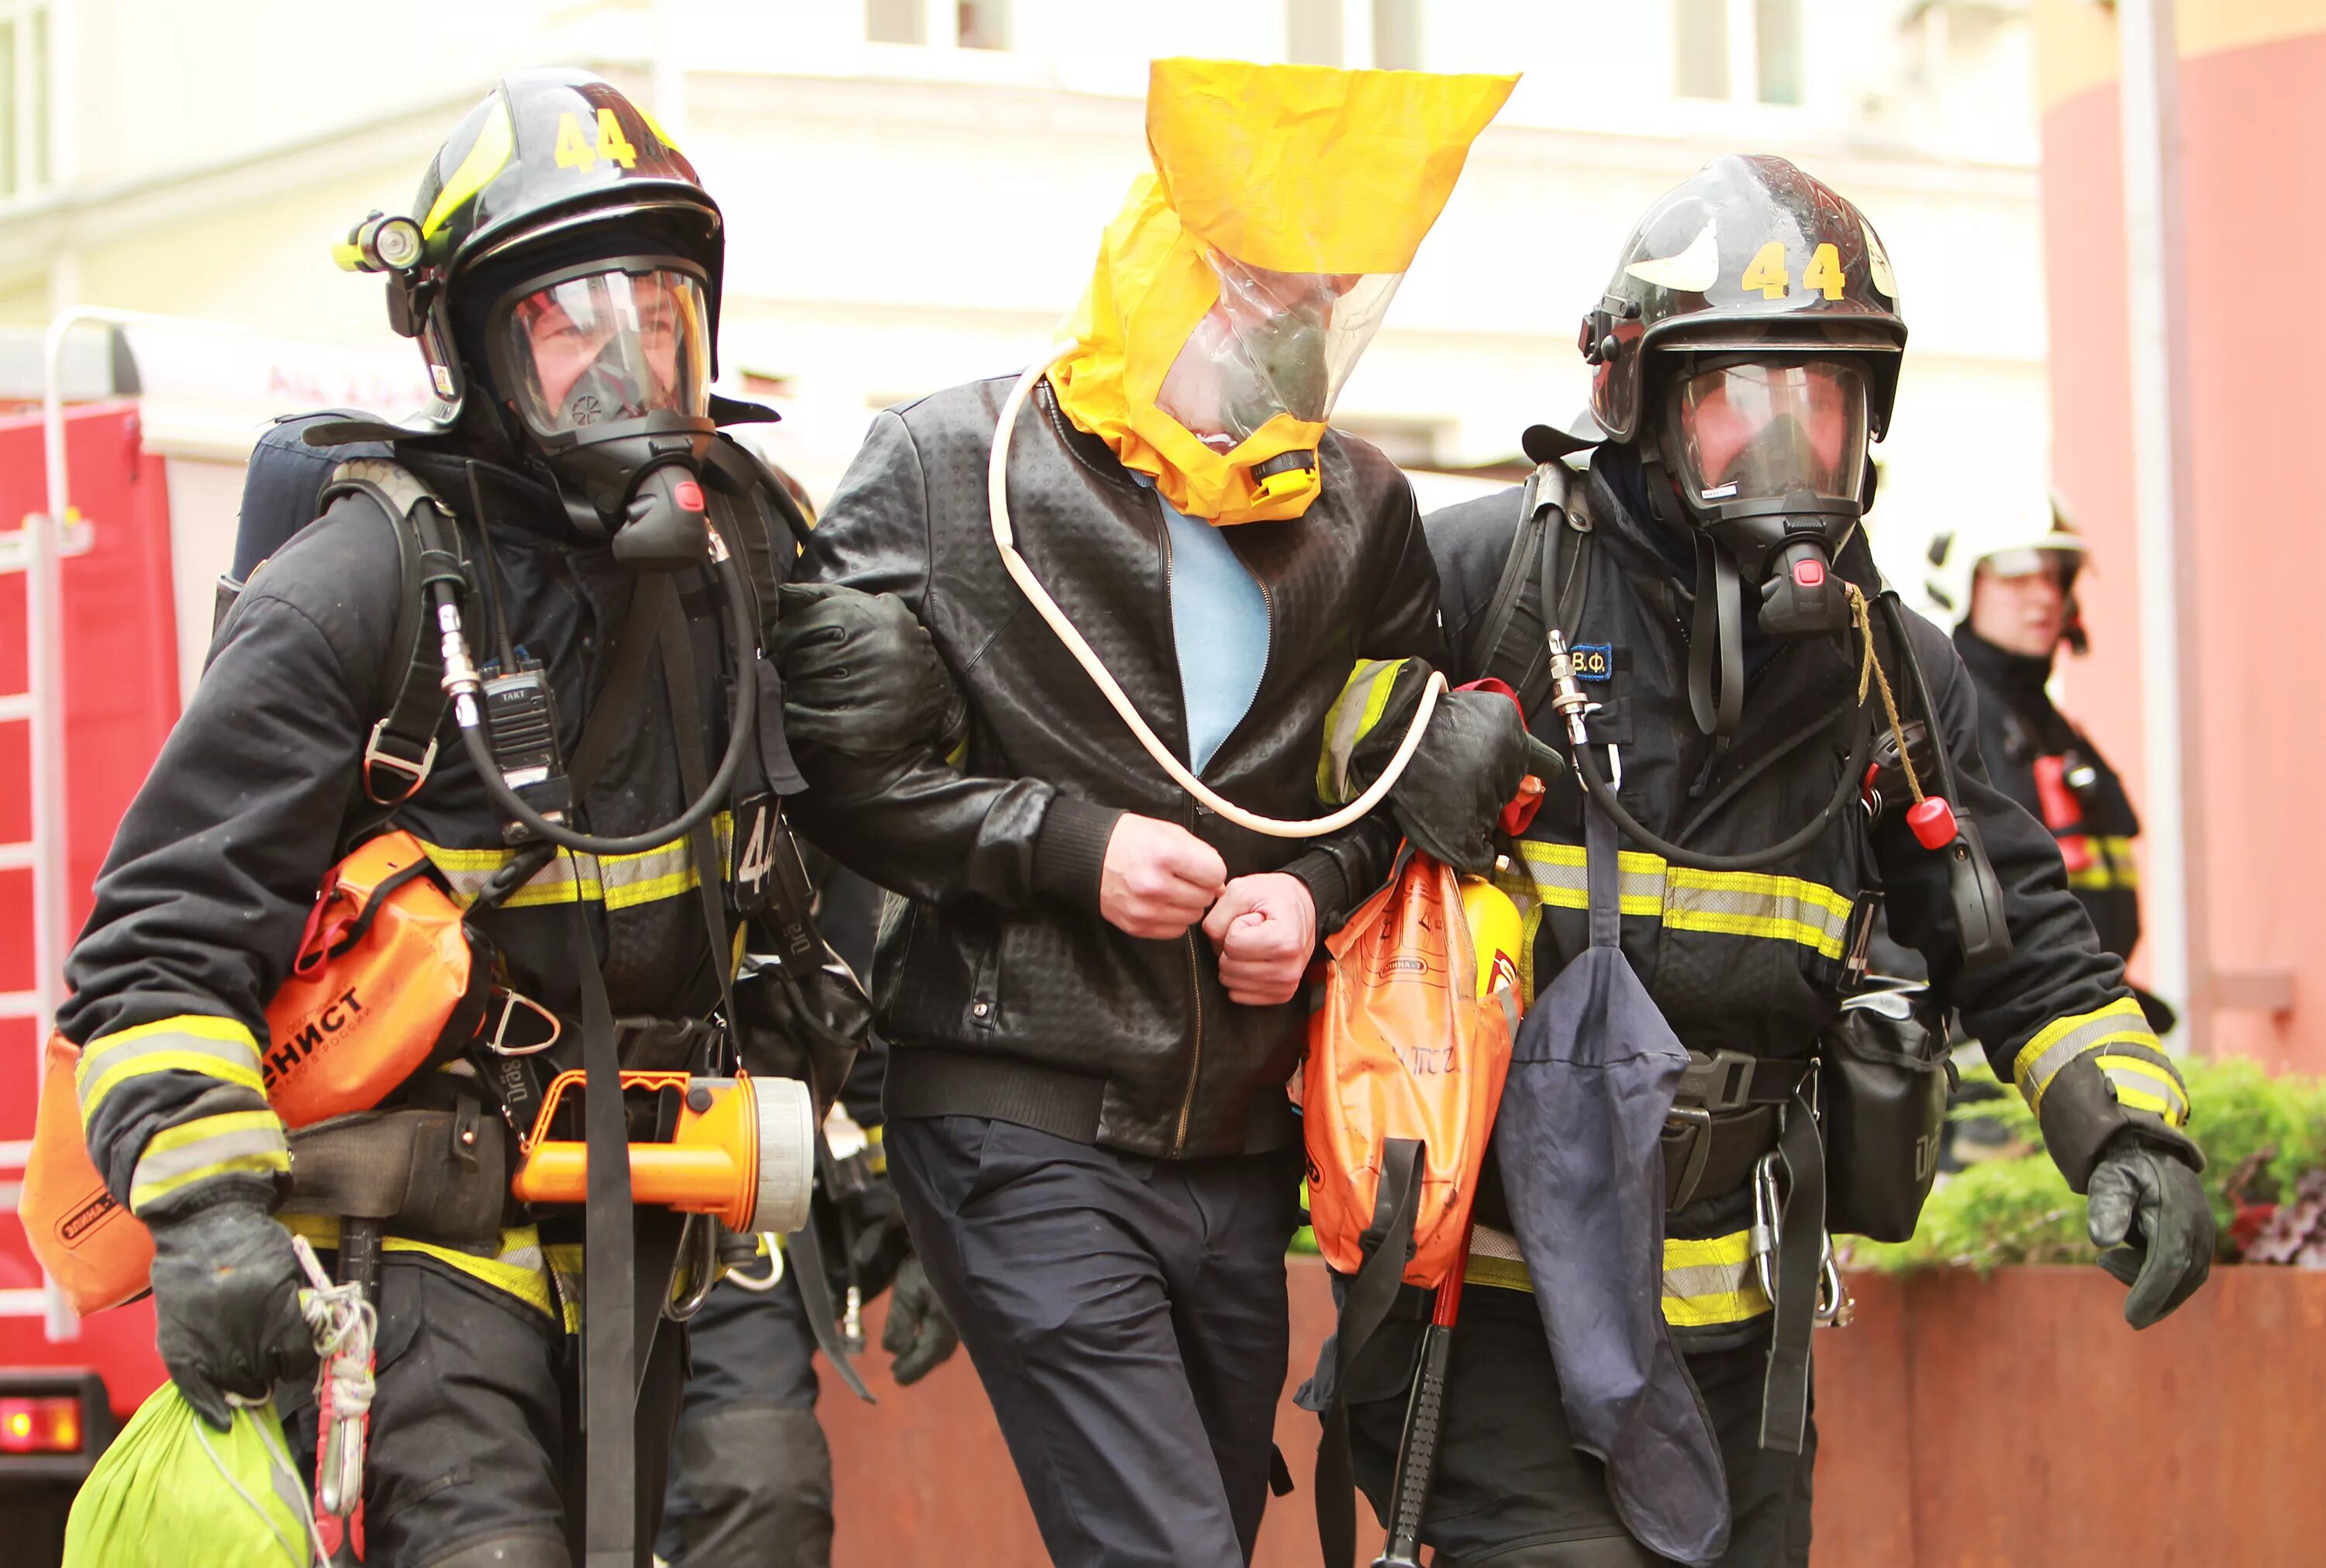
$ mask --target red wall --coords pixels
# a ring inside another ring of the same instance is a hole
[[[168,504],[163,459],[143,451],[135,405],[115,404],[76,410],[69,417],[67,454],[73,504],[94,528],[90,552],[64,561],[62,571],[70,922],[76,930],[91,907],[89,891],[119,821],[177,716],[178,694]],[[49,1345],[37,1318],[0,1318],[0,1365],[88,1366],[105,1373],[117,1409],[129,1410],[162,1379],[149,1306],[140,1304],[90,1319],[78,1341]],[[25,513],[46,509],[41,421],[37,417],[0,420],[0,526],[15,527]],[[0,1020],[0,1140],[30,1138],[36,1099],[36,1033],[30,1020]],[[0,870],[0,991],[33,986],[30,872]],[[31,832],[27,730],[23,723],[0,723],[0,841],[22,841]],[[0,575],[0,693],[26,688],[23,577]],[[0,1288],[36,1287],[41,1280],[11,1207],[0,1225]]]
[[[2200,622],[2182,649],[2201,674],[2209,821],[2203,864],[2191,864],[2191,894],[2207,901],[2216,970],[2292,972],[2297,1005],[2290,1016],[2237,1010],[2219,1015],[2218,1048],[2311,1072],[2326,1072],[2326,955],[2313,889],[2326,875],[2326,849],[2305,810],[2326,767],[2326,740],[2318,730],[2320,630],[2326,618],[2326,547],[2315,469],[2326,406],[2326,315],[2316,300],[2326,276],[2326,33],[2186,57],[2182,66],[2191,422],[2185,438],[2193,478]],[[2113,82],[2052,105],[2042,121],[2055,475],[2093,541],[2098,566],[2085,593],[2096,652],[2067,671],[2069,705],[2145,800],[2143,770],[2118,103]]]

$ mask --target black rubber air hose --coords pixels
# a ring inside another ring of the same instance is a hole
[[[1757,869],[1791,857],[1813,844],[1859,790],[1870,748],[1872,727],[1863,722],[1863,708],[1853,710],[1859,719],[1849,757],[1832,798],[1805,826],[1786,839],[1762,850],[1738,855],[1713,855],[1676,845],[1646,829],[1621,803],[1614,790],[1600,774],[1589,746],[1576,747],[1573,759],[1577,774],[1591,795],[1608,813],[1623,835],[1677,866],[1712,871],[1742,871]]]
[[[480,693],[455,703],[464,749],[495,803],[507,816],[542,840],[575,852],[601,857],[641,853],[685,837],[712,816],[729,795],[753,740],[757,708],[754,667],[758,645],[750,601],[740,568],[730,555],[715,561],[715,572],[724,588],[736,679],[728,746],[718,768],[701,796],[668,823],[643,832],[615,838],[590,835],[546,819],[520,798],[503,778],[484,730]],[[453,586],[441,582],[435,585],[439,626],[465,644]]]

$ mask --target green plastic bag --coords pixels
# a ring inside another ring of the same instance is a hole
[[[304,1488],[291,1466],[283,1430],[272,1403],[235,1410],[233,1429],[222,1435],[204,1424],[172,1383],[165,1383],[145,1401],[98,1462],[76,1496],[67,1527],[63,1568],[181,1568],[187,1564],[232,1564],[260,1568],[312,1568],[317,1560]]]

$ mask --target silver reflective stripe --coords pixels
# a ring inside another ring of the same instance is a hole
[[[230,1113],[169,1129],[151,1141],[132,1174],[131,1210],[135,1212],[202,1177],[231,1171],[276,1171],[288,1169],[288,1145],[282,1127],[270,1112]],[[216,1132],[187,1138],[170,1138],[172,1133],[192,1133],[214,1121],[233,1124]]]
[[[2157,1114],[2172,1126],[2183,1126],[2189,1118],[2190,1106],[2185,1089],[2170,1062],[2134,1043],[2122,1043],[2095,1056],[2095,1062],[2121,1104]]]
[[[1518,845],[1537,895],[1545,905],[1582,910],[1588,904],[1585,852],[1580,846],[1521,840]],[[1661,916],[1665,900],[1665,863],[1659,857],[1636,851],[1621,851],[1618,858],[1619,900],[1624,915]]]
[[[2126,997],[2093,1012],[2057,1019],[2033,1036],[2016,1055],[2013,1078],[2032,1108],[2040,1114],[2042,1096],[2054,1077],[2076,1057],[2107,1045],[2129,1044],[2163,1053],[2136,1000]]]
[[[1842,956],[1851,910],[1851,902],[1831,889],[1800,878],[1754,873],[1720,873],[1676,867],[1670,871],[1664,923],[1673,928],[1796,942],[1837,960]]]
[[[690,892],[699,885],[688,841],[681,839],[637,853],[600,858],[563,851],[507,898],[506,907],[519,908],[574,902],[577,895],[585,901],[604,901],[609,908],[631,907]],[[471,905],[510,856],[507,850],[458,849],[423,844],[432,862],[446,880],[456,904]],[[717,860],[723,871],[732,863],[732,815],[721,812],[713,821]]]
[[[1680,1327],[1715,1326],[1740,1322],[1768,1313],[1772,1306],[1753,1269],[1749,1231],[1703,1239],[1670,1238],[1665,1240],[1661,1304],[1667,1322]]]

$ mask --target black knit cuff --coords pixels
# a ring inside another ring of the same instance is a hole
[[[1315,910],[1317,932],[1319,942],[1335,932],[1346,917],[1349,895],[1346,876],[1337,858],[1324,850],[1312,849],[1281,868],[1282,873],[1298,878],[1308,889]]]
[[[1098,911],[1105,852],[1116,823],[1123,812],[1060,793],[1054,795],[1042,821],[1035,846],[1033,870],[1034,886],[1039,891],[1090,912]]]

